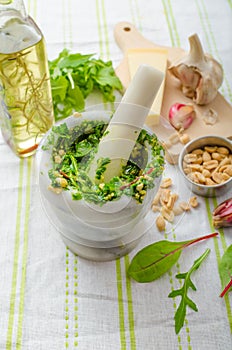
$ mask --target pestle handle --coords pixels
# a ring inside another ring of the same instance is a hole
[[[104,173],[104,182],[108,182],[113,176],[119,176],[123,165],[124,165],[129,158],[141,130],[145,122],[147,116],[164,78],[164,74],[160,71],[151,66],[143,64],[139,67],[126,91],[105,132],[99,144],[98,150],[94,160],[91,165],[89,173],[90,178],[94,179],[97,167],[97,160],[101,158],[110,158],[111,160]]]
[[[121,102],[126,103],[130,103],[139,105],[144,107],[150,109],[156,95],[164,78],[164,74],[160,71],[151,66],[142,63],[139,67],[123,97]]]

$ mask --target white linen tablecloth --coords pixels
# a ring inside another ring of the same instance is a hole
[[[42,208],[37,183],[34,157],[25,160],[17,158],[0,137],[0,172],[1,176],[0,197],[0,349],[15,350],[60,350],[64,349],[101,350],[232,350],[232,292],[224,298],[219,297],[221,286],[218,270],[218,262],[226,248],[232,244],[232,228],[221,230],[219,237],[193,246],[182,253],[178,263],[164,276],[152,283],[140,284],[126,277],[126,271],[129,263],[136,252],[146,245],[164,238],[179,241],[213,232],[211,213],[216,204],[232,196],[232,191],[216,199],[199,197],[200,207],[188,213],[165,235],[157,232],[154,225],[130,254],[116,261],[100,263],[91,262],[74,255],[63,243],[59,235],[48,219]],[[220,90],[228,102],[232,103],[232,0],[172,0],[116,0],[66,0],[48,1],[27,0],[26,4],[28,11],[43,31],[47,44],[48,58],[53,60],[65,46],[73,52],[93,53],[105,60],[111,59],[115,68],[121,62],[122,54],[114,39],[113,30],[117,22],[128,21],[135,25],[146,38],[160,45],[177,46],[188,49],[188,36],[197,31],[206,51],[212,54],[224,67],[224,81]],[[199,308],[197,313],[188,308],[184,326],[179,335],[175,334],[173,317],[179,302],[178,298],[167,298],[170,291],[179,287],[179,282],[175,277],[176,273],[188,271],[194,260],[203,253],[207,246],[211,249],[211,254],[192,277],[198,291],[189,293]],[[176,188],[181,198],[186,199],[190,194],[184,185]],[[168,166],[164,175],[172,177],[174,170]]]

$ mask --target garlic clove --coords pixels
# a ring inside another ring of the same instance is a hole
[[[190,50],[188,54],[169,67],[169,71],[177,78],[179,79],[182,86],[182,91],[184,95],[192,99],[196,104],[203,105],[210,103],[216,96],[218,90],[222,83],[223,79],[223,73],[222,66],[213,57],[209,55],[204,53],[200,40],[197,34],[195,34],[189,37]]]
[[[192,90],[192,94],[191,92],[192,97],[194,96],[194,92],[197,87],[199,84],[201,77],[200,73],[196,72],[198,71],[196,70],[191,67],[189,67],[184,64],[180,64],[177,69],[174,66],[173,71],[174,75],[181,80],[182,86],[188,88],[188,90]]]
[[[196,116],[196,113],[194,108],[193,105],[188,104],[176,103],[170,107],[169,114],[169,121],[172,126],[177,130],[183,129],[187,129],[192,123]]]
[[[206,76],[202,76],[200,80],[199,84],[195,91],[196,91],[195,96],[193,99],[193,101],[200,105],[203,104],[202,102],[203,100],[205,105],[206,104],[208,104],[210,102],[215,98],[217,94],[218,86],[215,81],[216,80],[212,80],[210,76],[206,74],[204,75]]]

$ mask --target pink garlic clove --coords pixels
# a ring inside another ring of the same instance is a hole
[[[196,116],[196,113],[194,108],[193,105],[188,104],[176,103],[170,107],[169,114],[169,121],[172,126],[177,130],[183,129],[187,129],[192,123]]]

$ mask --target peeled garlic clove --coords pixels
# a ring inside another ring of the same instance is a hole
[[[169,121],[172,126],[177,130],[183,129],[187,129],[192,123],[195,118],[196,114],[193,105],[187,104],[176,103],[171,106],[171,107],[169,111]]]
[[[213,224],[215,228],[225,227],[232,226],[232,198],[229,198],[218,205],[214,210],[212,214]]]
[[[207,104],[213,100],[216,96],[218,90],[222,83],[223,79],[223,73],[222,66],[214,58],[209,55],[204,53],[201,43],[197,34],[195,34],[189,37],[190,50],[188,54],[169,67],[169,71],[176,77],[180,80],[182,87],[182,91],[184,95],[192,99],[196,104],[203,105]]]

